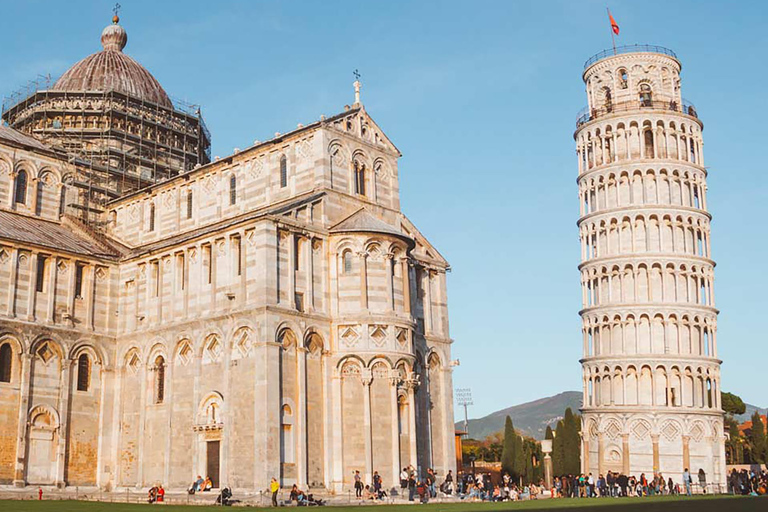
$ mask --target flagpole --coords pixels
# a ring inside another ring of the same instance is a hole
[[[615,42],[615,35],[614,33],[613,26],[609,24],[611,33],[613,50],[615,56],[617,53]],[[607,12],[609,16],[609,21],[611,17],[611,16],[609,8],[607,6]]]

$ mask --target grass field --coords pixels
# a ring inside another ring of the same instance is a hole
[[[324,507],[320,510],[327,512],[360,512],[360,508],[385,507],[387,512],[412,512],[414,506],[418,506],[425,512],[497,512],[523,510],[583,509],[588,510],[597,509],[601,512],[651,512],[655,511],[686,512],[768,512],[768,497],[755,498],[725,496],[727,497],[662,497],[638,499],[569,499],[495,503],[461,503],[418,505],[377,505],[333,507]],[[147,511],[148,507],[160,507],[167,512],[171,512],[219,509],[219,507],[155,505],[64,501],[31,501],[0,500],[0,512],[138,512]]]

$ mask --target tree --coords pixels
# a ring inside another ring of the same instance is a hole
[[[749,441],[751,449],[751,457],[753,463],[761,463],[765,461],[766,441],[765,427],[758,411],[755,411],[751,419],[752,421],[752,427],[749,436]]]
[[[564,453],[563,441],[565,437],[565,429],[563,421],[559,420],[556,427],[555,433],[554,433],[552,457],[553,469],[554,474],[560,476],[565,474],[564,469]]]
[[[502,472],[505,472],[511,476],[514,472],[515,447],[514,444],[516,435],[511,418],[507,416],[505,421],[504,436],[501,458],[501,464]]]
[[[581,469],[580,456],[580,448],[581,444],[580,435],[580,420],[575,416],[570,408],[566,408],[563,421],[564,431],[564,437],[562,441],[563,459],[563,465],[562,472],[565,474],[579,474]]]
[[[723,410],[728,414],[733,415],[738,415],[746,413],[746,406],[742,399],[738,396],[734,394],[727,392],[721,393],[721,401]]]
[[[519,482],[526,470],[526,457],[524,450],[523,438],[515,432],[514,441],[514,451],[513,474],[514,479]]]
[[[546,440],[553,440],[554,438],[553,432],[551,426],[549,425],[547,425],[544,438]]]
[[[730,415],[726,415],[724,420],[725,424],[725,427],[729,434],[726,444],[726,460],[727,464],[740,464],[744,463],[744,440],[738,427],[738,422]]]

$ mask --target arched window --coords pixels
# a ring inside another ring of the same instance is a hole
[[[237,183],[236,176],[232,175],[230,178],[229,190],[230,198],[229,196],[230,205],[235,205],[237,198]]]
[[[60,191],[59,212],[59,216],[63,215],[65,213],[66,201],[66,188],[63,184]]]
[[[287,158],[283,155],[280,160],[280,187],[283,188],[287,186]]]
[[[15,194],[14,199],[15,203],[22,204],[26,204],[27,187],[28,177],[27,172],[22,169],[18,173],[16,177],[15,188]]]
[[[647,129],[644,133],[645,153],[645,158],[654,158],[654,137],[651,129]]]
[[[159,404],[163,403],[164,399],[165,375],[165,362],[163,356],[158,356],[155,360],[156,381],[155,384],[155,403]]]
[[[5,343],[0,346],[0,382],[5,382],[7,383],[11,381],[12,359],[12,351],[10,343]]]
[[[622,68],[620,69],[619,69],[617,73],[618,77],[618,83],[620,88],[625,90],[628,86],[628,74],[626,69]]]
[[[88,391],[89,387],[90,377],[90,363],[89,358],[87,354],[81,354],[78,358],[77,391]]]
[[[155,207],[154,203],[150,203],[149,222],[149,232],[153,232],[155,228]]]
[[[640,100],[640,105],[643,107],[652,107],[652,91],[650,85],[646,83],[640,84],[640,94],[639,92]]]
[[[608,87],[604,87],[604,107],[606,111],[611,112],[612,110],[612,96],[611,91]]]
[[[365,164],[355,161],[354,164],[354,171],[355,193],[365,196],[366,194],[366,173]]]
[[[190,189],[187,194],[187,219],[191,219],[192,218],[193,210],[193,193],[191,189]]]
[[[343,262],[343,274],[352,274],[352,251],[345,251],[342,258]]]

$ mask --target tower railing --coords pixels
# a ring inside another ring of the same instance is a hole
[[[615,55],[631,53],[656,53],[670,56],[677,59],[675,52],[670,49],[661,46],[642,44],[636,44],[632,45],[626,45],[614,48],[604,50],[594,55],[587,60],[584,65],[584,69],[586,69],[593,64],[598,61]]]
[[[593,108],[585,107],[578,113],[576,122],[577,128],[588,122],[613,113],[633,111],[640,110],[678,112],[697,118],[698,116],[696,109],[693,104],[684,99],[679,103],[673,100],[665,100],[647,101],[639,99],[617,103],[606,103],[598,108]]]

